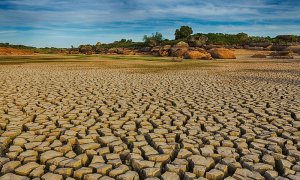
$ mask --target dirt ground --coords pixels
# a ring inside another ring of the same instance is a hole
[[[57,56],[33,57],[0,57],[0,179],[27,179],[31,178],[52,179],[147,179],[204,179],[269,179],[281,177],[297,179],[300,175],[300,60],[245,59],[242,52],[237,60],[194,61],[173,62],[169,59],[163,58],[111,56],[77,56],[61,57]]]

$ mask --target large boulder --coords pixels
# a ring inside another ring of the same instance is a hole
[[[210,60],[212,59],[211,55],[205,51],[190,51],[186,53],[185,58],[188,59],[197,59]]]
[[[151,55],[155,56],[159,56],[160,54],[160,48],[162,47],[159,46],[155,46],[157,47],[153,47],[150,52],[151,54]]]
[[[293,58],[293,53],[290,51],[277,51],[273,52],[269,55],[273,57],[271,58],[278,59],[293,59],[294,57]]]
[[[289,45],[281,45],[275,44],[271,46],[271,50],[274,51],[287,51],[289,47]]]
[[[298,54],[299,56],[300,54],[300,45],[295,45],[297,46],[292,46],[288,47],[288,51],[289,50],[293,52]]]
[[[106,53],[111,54],[124,54],[124,50],[126,49],[123,48],[112,48],[108,49],[108,52]]]
[[[177,43],[174,47],[184,47],[189,48],[189,44],[183,41],[181,41]]]
[[[225,48],[215,48],[209,51],[212,57],[216,59],[236,59],[236,57],[234,53],[232,53],[234,52],[230,50]]]
[[[171,47],[171,45],[166,45],[162,47],[159,51],[159,55],[163,57],[168,56],[170,55]]]
[[[172,47],[170,51],[171,55],[171,56],[176,57],[184,57],[186,53],[187,53],[189,49],[189,45],[186,43],[182,41],[176,44],[176,45]]]
[[[182,47],[184,48],[172,48],[171,51],[171,56],[174,57],[184,57],[187,52],[188,52],[188,48]]]
[[[199,36],[197,37],[191,36],[188,41],[189,45],[195,47],[201,47],[205,45],[206,45],[207,40],[208,42],[208,37],[204,36]]]
[[[253,58],[266,58],[268,57],[264,54],[258,53],[251,56]]]

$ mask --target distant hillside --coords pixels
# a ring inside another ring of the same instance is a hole
[[[15,54],[16,55],[24,55],[37,53],[46,54],[53,54],[62,53],[67,49],[63,48],[59,48],[51,47],[40,48],[28,46],[22,45],[17,45],[6,43],[0,43],[0,47],[2,50],[0,51],[0,55],[14,55],[15,52],[16,53],[21,53],[19,54]]]
[[[34,53],[33,51],[24,49],[19,49],[8,47],[0,47],[0,55],[33,55]]]

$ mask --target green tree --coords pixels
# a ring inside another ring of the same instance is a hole
[[[182,39],[184,39],[188,37],[192,34],[193,34],[193,31],[191,27],[187,26],[181,26],[180,29],[176,29],[175,34],[175,40]]]
[[[89,45],[80,45],[79,48],[79,52],[86,54],[92,54],[93,50],[93,47],[92,46],[88,44]]]
[[[239,33],[235,36],[237,36],[239,40],[239,43],[246,43],[248,40],[248,36],[249,38],[248,34],[241,32],[243,33]]]
[[[149,46],[156,46],[161,44],[163,40],[163,37],[161,33],[156,32],[155,34],[152,34],[152,36],[147,36],[146,34],[143,38],[144,42]]]
[[[95,46],[93,46],[94,51],[98,54],[101,53],[102,49],[103,50],[101,42],[97,42]]]
[[[101,46],[102,45],[101,42],[97,42],[96,45],[97,46]]]
[[[274,38],[276,39],[283,42],[297,42],[298,40],[298,36],[294,35],[279,35]]]
[[[122,43],[126,43],[128,41],[126,39],[122,39],[118,42]]]

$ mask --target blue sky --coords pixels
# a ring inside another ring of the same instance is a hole
[[[205,33],[210,32],[235,33],[243,32],[253,35],[274,36],[280,34],[293,34],[300,35],[300,0],[0,0],[0,42],[7,42],[15,44],[22,44],[43,47],[47,46],[64,47],[76,46],[80,44],[96,44],[96,42],[111,42],[125,38],[140,42],[145,34],[150,35],[155,32],[161,32],[165,38],[174,39],[174,30],[182,25],[188,25],[194,28],[194,32],[201,32]]]

